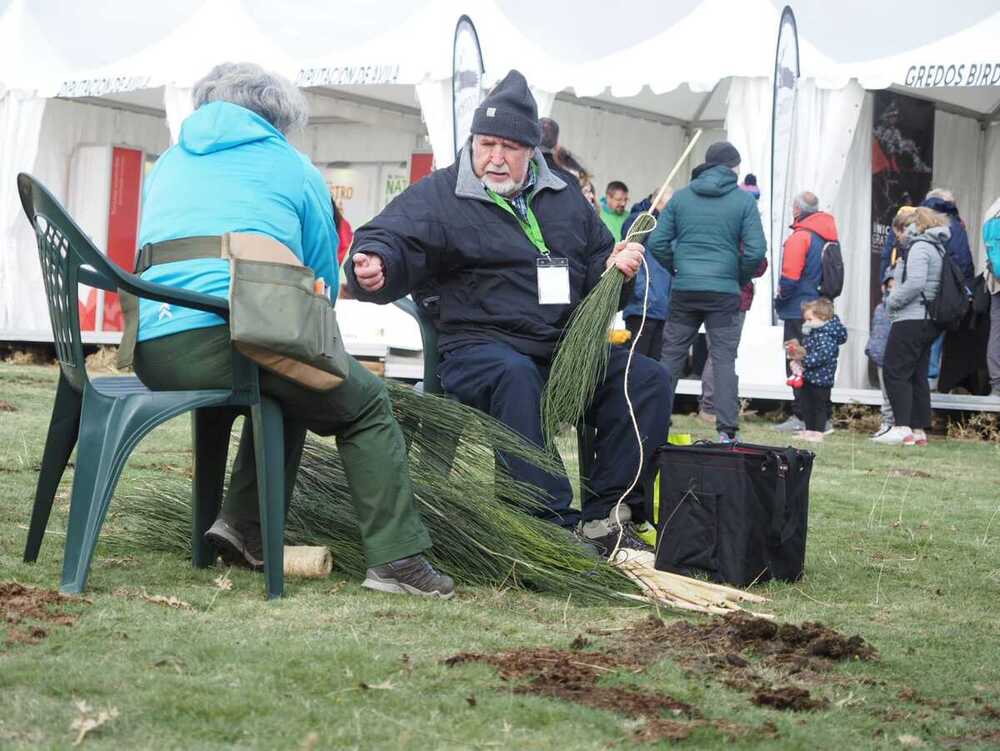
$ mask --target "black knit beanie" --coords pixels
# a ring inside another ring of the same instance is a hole
[[[741,162],[741,158],[737,149],[730,143],[726,141],[721,141],[713,144],[708,148],[705,157],[705,163],[711,165],[724,165],[733,168],[737,167]]]
[[[511,70],[489,93],[474,113],[471,132],[480,135],[491,135],[511,140],[533,147],[537,147],[541,139],[541,131],[538,120],[536,103],[523,75],[518,70]]]

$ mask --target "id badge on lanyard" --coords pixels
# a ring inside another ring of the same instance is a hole
[[[547,256],[536,259],[538,299],[540,305],[566,305],[571,302],[570,297],[569,262],[567,258],[552,258]]]

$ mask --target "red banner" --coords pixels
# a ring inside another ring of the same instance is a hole
[[[111,154],[107,246],[107,256],[122,268],[133,271],[140,216],[140,202],[143,174],[143,152],[137,149],[114,147]],[[117,293],[104,293],[102,331],[121,331],[124,326]],[[98,290],[91,289],[85,302],[80,303],[81,330],[95,330]]]

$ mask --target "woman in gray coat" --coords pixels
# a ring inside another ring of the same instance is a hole
[[[950,236],[948,217],[929,208],[921,207],[914,210],[898,213],[892,225],[903,253],[894,270],[895,286],[886,300],[886,310],[892,323],[886,347],[883,370],[886,388],[895,418],[895,427],[871,440],[877,443],[910,446],[927,444],[926,430],[931,423],[930,389],[927,381],[931,346],[942,330],[928,315],[928,304],[936,299],[940,286],[943,250]]]

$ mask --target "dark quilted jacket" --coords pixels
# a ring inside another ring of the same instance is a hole
[[[832,319],[822,326],[813,330],[802,337],[802,344],[806,350],[806,356],[803,361],[804,377],[807,383],[822,387],[833,387],[840,346],[847,342],[848,332],[836,314]]]

